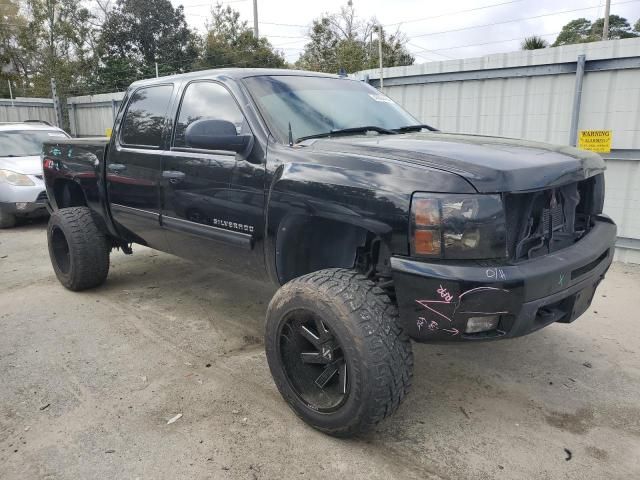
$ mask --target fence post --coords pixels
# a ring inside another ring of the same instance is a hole
[[[71,109],[72,113],[70,117],[70,126],[71,132],[73,137],[78,137],[78,129],[77,108],[77,103],[73,102],[69,105],[71,105]]]
[[[115,123],[115,120],[117,112],[117,103],[115,99],[111,99],[112,117],[112,119]]]
[[[13,96],[11,82],[8,78],[7,82],[8,84],[11,101],[11,104],[13,108],[15,106]]]
[[[52,77],[50,80],[51,84],[52,97],[55,117],[56,119],[56,126],[63,129],[62,111],[59,98],[57,92],[55,78]]]
[[[581,99],[586,57],[584,54],[580,54],[577,59],[575,85],[570,130],[570,136],[569,141],[570,145],[575,147],[577,145],[578,127],[579,119],[580,115]]]

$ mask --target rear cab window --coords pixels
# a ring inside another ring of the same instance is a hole
[[[168,84],[141,88],[135,91],[130,100],[121,126],[120,140],[123,145],[152,148],[160,148],[162,144],[162,136],[168,108],[170,103],[173,90],[173,85]]]

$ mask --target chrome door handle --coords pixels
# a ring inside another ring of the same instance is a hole
[[[108,170],[113,171],[111,172],[117,173],[121,172],[127,169],[127,165],[115,163],[111,163],[107,165]]]
[[[179,171],[163,171],[162,174],[162,178],[169,180],[170,183],[177,183],[182,180],[186,177],[186,173]]]

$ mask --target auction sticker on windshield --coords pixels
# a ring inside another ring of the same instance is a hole
[[[579,133],[579,137],[578,148],[600,153],[609,153],[611,150],[612,130],[581,130]]]
[[[376,101],[380,102],[389,103],[393,103],[393,101],[389,98],[386,96],[382,94],[369,94],[370,97]]]

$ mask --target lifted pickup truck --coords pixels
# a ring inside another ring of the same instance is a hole
[[[101,285],[107,277],[110,251],[117,247],[130,254],[135,243],[195,260],[197,265],[214,265],[281,286],[267,307],[265,340],[267,360],[277,387],[296,414],[313,427],[333,435],[346,436],[362,432],[395,411],[411,387],[413,362],[410,339],[419,342],[474,342],[526,335],[554,322],[571,323],[586,310],[612,259],[617,226],[602,214],[605,164],[598,155],[569,147],[503,138],[443,133],[421,123],[368,84],[329,75],[281,70],[232,69],[204,71],[137,82],[128,89],[109,139],[51,139],[43,148],[43,168],[52,214],[48,228],[49,251],[55,273],[63,286],[76,291]]]

